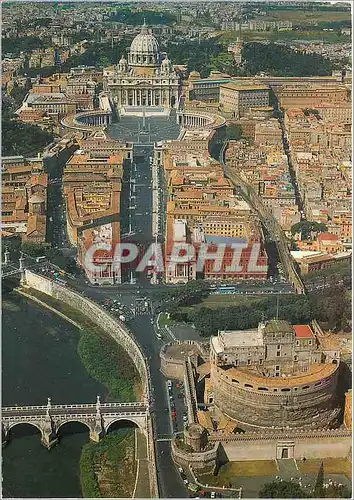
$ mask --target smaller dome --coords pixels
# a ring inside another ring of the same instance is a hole
[[[200,74],[198,71],[192,71],[189,76],[189,78],[200,78],[201,75]]]

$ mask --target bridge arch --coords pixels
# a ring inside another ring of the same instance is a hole
[[[94,424],[90,425],[90,423],[80,418],[75,418],[74,416],[71,418],[69,418],[59,423],[56,428],[56,432],[59,433],[59,430],[64,426],[67,424],[74,423],[78,423],[83,425],[87,428],[89,433],[93,431]]]
[[[39,422],[38,423],[33,421],[27,421],[23,420],[25,421],[14,422],[10,424],[4,428],[4,425],[3,428],[4,432],[8,435],[9,435],[10,431],[16,427],[22,425],[27,425],[33,427],[37,429],[42,436],[43,432],[43,431],[41,426]]]
[[[109,433],[110,429],[110,427],[114,426],[114,424],[123,424],[125,423],[130,424],[129,427],[133,427],[137,428],[143,432],[145,432],[145,426],[142,424],[141,419],[133,417],[127,417],[121,416],[123,417],[118,417],[111,420],[104,424],[104,428],[105,434]]]

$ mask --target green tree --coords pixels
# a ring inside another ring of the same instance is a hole
[[[350,490],[346,487],[342,485],[343,486],[335,485],[328,486],[330,487],[324,489],[324,497],[327,498],[352,498],[352,495]]]
[[[4,238],[2,239],[1,252],[3,257],[5,251],[8,250],[10,254],[10,259],[13,260],[19,257],[19,252],[21,244],[21,239],[19,235],[15,235],[10,237]]]
[[[272,43],[266,44],[251,42],[243,45],[242,52],[242,59],[244,62],[241,69],[238,70],[238,74],[243,74],[247,76],[253,75],[262,72],[266,72],[272,75],[285,76],[313,76],[330,75],[334,67],[334,63],[318,54],[305,54],[296,52],[289,47]]]
[[[315,485],[314,492],[314,496],[317,498],[323,498],[324,496],[324,468],[323,461],[322,461],[319,468]]]
[[[17,56],[22,52],[28,52],[39,48],[43,48],[48,45],[41,38],[33,36],[24,36],[22,37],[16,37],[2,38],[2,54],[10,53]]]
[[[273,482],[266,483],[260,491],[259,494],[259,498],[310,498],[310,496],[305,493],[298,484],[288,481],[271,481]]]
[[[74,274],[78,272],[78,269],[74,258],[63,255],[63,254],[60,250],[52,248],[46,249],[46,256],[49,261],[61,269],[71,274]]]
[[[326,232],[328,230],[327,226],[323,223],[319,223],[312,221],[301,221],[291,226],[291,232],[293,236],[297,233],[301,233],[301,241],[307,240],[311,238],[311,233],[315,233],[317,234],[322,232]]]
[[[133,362],[125,350],[110,338],[101,338],[97,333],[90,331],[84,331],[81,336],[78,345],[78,352],[83,363],[89,375],[105,385],[108,389],[110,397],[116,401],[126,402],[135,400],[134,385],[138,382],[139,378],[137,371]]]
[[[24,253],[34,257],[42,256],[45,255],[46,250],[48,245],[44,244],[38,244],[26,242],[21,243],[21,249]]]
[[[53,141],[54,136],[47,132],[43,131],[40,127],[19,122],[13,120],[13,110],[17,103],[3,100],[2,133],[2,155],[4,156],[29,155],[38,153],[41,150],[47,145]]]
[[[241,139],[242,135],[242,130],[240,125],[238,124],[231,124],[226,127],[226,136],[228,140],[237,140]]]
[[[145,19],[147,25],[159,25],[157,24],[171,25],[175,23],[177,19],[175,15],[169,12],[165,12],[153,11],[147,10],[134,12],[128,7],[120,7],[116,12],[111,15],[110,20],[122,23],[134,25],[142,25]]]
[[[314,293],[310,295],[311,308],[315,317],[320,321],[326,324],[326,328],[336,331],[350,331],[351,325],[351,297],[346,288],[341,284],[339,285],[332,286],[319,293]]]
[[[229,75],[234,76],[236,75],[236,67],[235,65],[233,56],[230,54],[222,52],[218,55],[211,58],[210,65],[210,69],[213,71],[218,71],[229,74]]]

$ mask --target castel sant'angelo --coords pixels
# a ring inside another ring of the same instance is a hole
[[[334,423],[340,411],[336,396],[340,352],[333,346],[329,345],[319,328],[316,332],[315,325],[292,325],[282,320],[273,320],[266,323],[260,323],[257,329],[246,331],[219,331],[218,335],[212,338],[210,344],[210,382],[206,389],[206,398],[209,403],[213,402],[221,411],[238,422],[241,426],[271,428],[327,427]]]
[[[187,395],[188,421],[183,433],[177,434],[172,444],[172,450],[175,461],[180,464],[192,463],[193,469],[214,471],[219,459],[232,461],[263,460],[287,458],[291,459],[333,457],[347,457],[351,449],[351,391],[346,392],[341,360],[341,345],[335,335],[323,332],[316,319],[309,324],[293,325],[283,320],[275,319],[259,323],[258,328],[250,330],[220,331],[207,342],[201,343],[196,341],[176,342],[164,346],[161,351],[161,370],[168,378],[183,380]]]

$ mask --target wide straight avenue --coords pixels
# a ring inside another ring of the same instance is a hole
[[[155,413],[157,458],[157,472],[161,497],[182,498],[189,496],[174,463],[171,457],[169,441],[158,441],[163,438],[171,437],[170,415],[164,410],[168,407],[166,381],[160,370],[160,359],[159,355],[162,344],[156,337],[151,315],[140,315],[135,317],[131,323],[131,328],[149,361],[152,387],[154,392],[153,397],[153,408]],[[134,201],[134,208],[131,212],[132,231],[147,241],[152,241],[152,198],[151,187],[152,179],[149,159],[152,155],[153,148],[135,146],[135,152],[136,178],[136,197]],[[124,291],[124,297],[127,302],[137,296],[138,282],[147,285],[145,277],[136,276],[137,285],[122,285],[119,290],[121,294],[125,286],[130,286],[130,294]],[[88,295],[99,293],[97,288],[86,291]],[[140,293],[149,293],[144,291]]]

